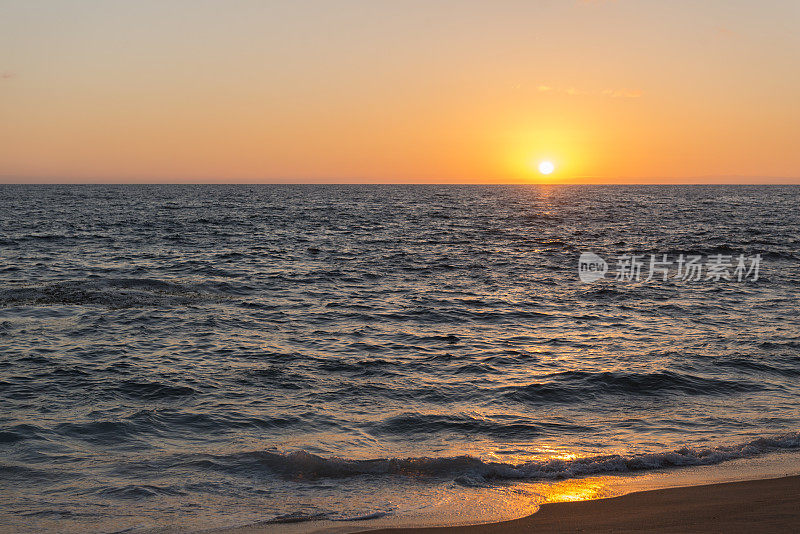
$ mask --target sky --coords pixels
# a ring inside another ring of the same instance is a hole
[[[0,0],[0,182],[243,182],[540,183],[800,183],[800,1],[796,0],[307,0],[301,1],[209,0]],[[552,162],[556,171],[546,177],[537,170],[542,161]]]

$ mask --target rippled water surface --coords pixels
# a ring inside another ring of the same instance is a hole
[[[797,303],[800,296],[800,188],[733,186],[517,186],[1,186],[0,191],[0,523],[10,530],[105,531],[125,528],[222,526],[269,520],[401,515],[435,495],[541,480],[710,463],[800,447],[800,322]],[[577,258],[585,250],[610,258],[623,254],[763,255],[758,281],[616,281],[611,277],[588,285],[578,281]]]

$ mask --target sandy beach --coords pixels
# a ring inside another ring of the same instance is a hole
[[[585,532],[668,532],[783,533],[800,531],[800,475],[781,478],[675,488],[639,492],[612,498],[588,501],[544,504],[537,513],[517,520],[470,526],[419,528],[398,528],[361,531],[366,534],[489,534]]]

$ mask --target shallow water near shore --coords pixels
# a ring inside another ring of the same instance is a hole
[[[10,531],[55,532],[219,528],[264,522],[300,531],[359,518],[362,528],[395,521],[490,520],[525,515],[539,506],[541,493],[595,497],[624,485],[666,473],[723,473],[727,467],[757,463],[800,450],[800,320],[796,311],[800,295],[800,187],[732,186],[0,186],[0,523]],[[625,254],[762,256],[758,280],[619,280],[579,281],[578,257],[587,250],[608,259]]]
[[[710,484],[778,478],[800,474],[800,452],[792,451],[765,455],[757,458],[737,460],[708,466],[677,469],[664,469],[639,473],[581,477],[562,481],[512,482],[501,487],[487,488],[482,493],[466,494],[458,491],[405,513],[356,521],[317,521],[278,524],[266,522],[245,523],[238,527],[211,530],[217,534],[270,534],[275,533],[298,534],[348,534],[383,528],[394,528],[473,525],[518,519],[536,513],[544,503],[570,502],[617,497],[635,492]]]

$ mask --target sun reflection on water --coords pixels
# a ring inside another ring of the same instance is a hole
[[[551,484],[543,487],[540,492],[547,503],[580,501],[610,497],[618,494],[610,488],[610,477],[588,477],[590,478],[568,480]]]

